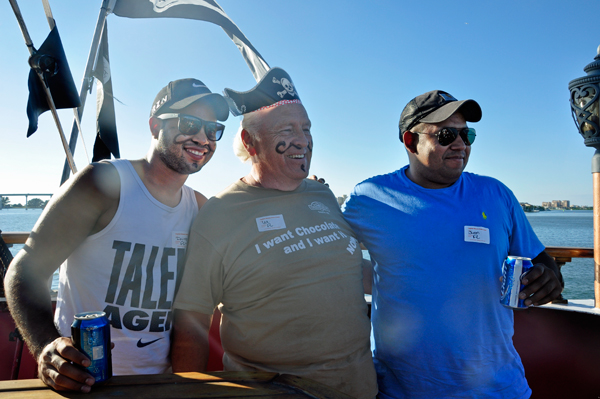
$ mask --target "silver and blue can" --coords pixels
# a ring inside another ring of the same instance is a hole
[[[95,312],[85,312],[76,314],[71,327],[72,339],[74,346],[89,357],[91,364],[86,370],[95,378],[95,383],[99,383],[107,381],[112,375],[111,345],[110,334],[110,323],[104,312],[97,311]]]
[[[524,300],[519,298],[519,294],[523,287],[521,283],[521,279],[533,266],[531,258],[516,256],[508,256],[503,263],[503,279],[500,303],[507,307],[519,309],[528,307],[524,304]]]

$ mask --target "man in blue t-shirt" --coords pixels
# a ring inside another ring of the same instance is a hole
[[[389,174],[374,177],[357,185],[342,209],[346,219],[369,251],[373,266],[372,347],[381,398],[529,398],[531,394],[520,358],[513,345],[513,311],[500,305],[502,262],[509,255],[531,257],[535,266],[522,280],[525,287],[520,294],[526,305],[541,305],[559,296],[561,289],[556,265],[534,233],[513,193],[500,182],[492,178],[464,172],[476,132],[465,123],[481,120],[481,107],[473,100],[459,101],[444,91],[432,91],[412,99],[403,110],[400,120],[400,138],[408,153],[409,165]]]

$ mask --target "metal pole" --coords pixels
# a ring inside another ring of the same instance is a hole
[[[47,17],[48,25],[49,23],[50,30],[54,29],[55,25],[55,23],[51,10],[48,0],[42,0],[44,10]]]
[[[67,158],[68,164],[73,173],[76,173],[77,171],[72,154],[67,144],[66,140],[57,112],[52,96],[44,80],[42,72],[34,68],[35,71],[42,84],[48,103],[58,129],[62,144]],[[9,0],[14,12],[31,56],[36,53],[32,42],[16,0]]]
[[[80,90],[80,105],[77,110],[78,117],[81,121],[89,88],[91,84],[90,80],[93,70],[99,44],[102,33],[105,20],[109,11],[109,6],[110,0],[103,0],[93,38]],[[69,147],[72,153],[74,153],[77,141],[77,131],[78,133],[77,121],[74,119],[72,126],[71,134],[69,142]],[[66,160],[65,163],[61,180],[61,186],[69,177],[69,172],[67,162]]]

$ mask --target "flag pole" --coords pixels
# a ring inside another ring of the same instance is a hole
[[[42,0],[44,10],[46,15],[50,30],[54,29],[55,25],[55,21],[51,10],[50,5],[48,0]],[[75,124],[76,122],[78,128],[79,134],[82,140],[82,142],[88,163],[89,163],[89,155],[88,155],[84,140],[83,133],[78,113],[76,108],[77,107],[73,108],[74,116]]]
[[[67,159],[68,165],[74,174],[77,171],[72,153],[70,150],[64,134],[52,96],[40,70],[30,65],[30,66],[36,73],[42,84],[46,97],[49,106],[58,129],[61,140]],[[17,3],[16,0],[9,0],[10,3],[17,20],[31,56],[36,55],[36,50],[34,49],[32,41]]]
[[[80,90],[80,105],[77,109],[77,117],[80,119],[83,113],[85,104],[87,98],[88,90],[91,86],[92,73],[94,64],[96,58],[103,27],[108,13],[115,1],[113,0],[103,0],[93,38]],[[78,123],[76,118],[74,118],[69,143],[70,151],[74,153],[77,141]],[[68,159],[65,163],[61,180],[61,185],[69,178]]]

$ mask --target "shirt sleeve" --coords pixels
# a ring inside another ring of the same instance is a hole
[[[512,224],[512,229],[510,237],[509,255],[530,257],[532,259],[539,255],[545,248],[535,233],[528,220],[520,204],[510,189],[506,188],[510,203],[511,218]]]
[[[212,314],[216,306],[221,302],[223,293],[223,277],[222,258],[213,245],[193,228],[191,229],[187,247],[186,258],[182,281],[174,303],[174,308],[198,312],[205,314]]]
[[[360,212],[361,205],[360,204],[360,197],[357,193],[356,188],[354,188],[350,195],[342,205],[341,209],[344,217],[347,222],[350,226],[356,235],[359,242],[364,242],[362,234]]]

